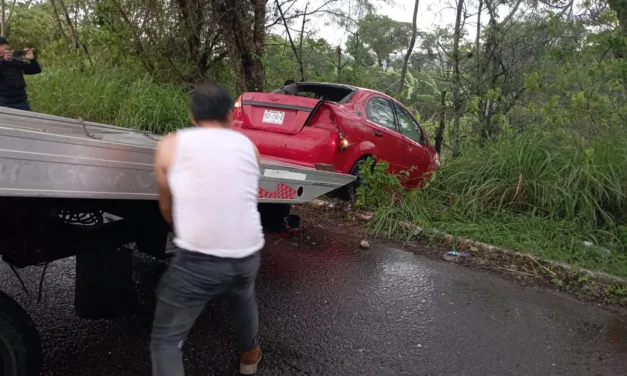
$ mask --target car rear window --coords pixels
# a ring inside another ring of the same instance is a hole
[[[278,94],[296,95],[328,101],[340,103],[347,103],[356,91],[356,89],[348,86],[333,84],[305,83],[294,83],[272,92]]]

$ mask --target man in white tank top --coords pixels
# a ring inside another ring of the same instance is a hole
[[[155,169],[159,192],[159,205],[165,220],[173,227],[175,235],[174,243],[180,248],[157,287],[157,303],[151,338],[151,351],[153,376],[183,376],[182,347],[191,329],[207,302],[219,295],[225,295],[233,310],[240,354],[240,373],[246,375],[255,374],[260,357],[258,312],[255,297],[255,281],[260,263],[260,251],[264,244],[260,215],[257,208],[260,172],[259,154],[253,143],[243,135],[231,129],[233,101],[227,90],[215,83],[197,87],[191,99],[190,117],[196,127],[178,131],[163,138],[158,144],[155,157]]]

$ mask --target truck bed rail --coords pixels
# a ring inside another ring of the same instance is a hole
[[[0,196],[102,199],[125,199],[156,200],[157,189],[153,171],[154,148],[160,136],[136,130],[50,115],[4,108],[0,108]],[[260,185],[260,202],[271,203],[304,203],[353,182],[353,176],[318,170],[268,158],[263,158]]]

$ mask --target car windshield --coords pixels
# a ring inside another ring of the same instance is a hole
[[[272,92],[278,94],[294,95],[312,98],[339,103],[347,103],[356,91],[357,90],[351,87],[342,85],[334,84],[306,83],[294,83]]]

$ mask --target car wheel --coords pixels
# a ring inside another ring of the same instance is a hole
[[[41,355],[41,348],[39,335],[35,326],[28,314],[20,307],[20,305],[4,293],[0,292],[0,370],[2,375],[7,376],[38,376],[42,359]]]
[[[351,200],[355,198],[357,190],[361,183],[360,176],[360,170],[362,165],[367,161],[367,157],[363,157],[355,162],[355,163],[349,172],[349,174],[357,177],[357,179],[352,183],[346,186],[343,193],[343,198]]]

